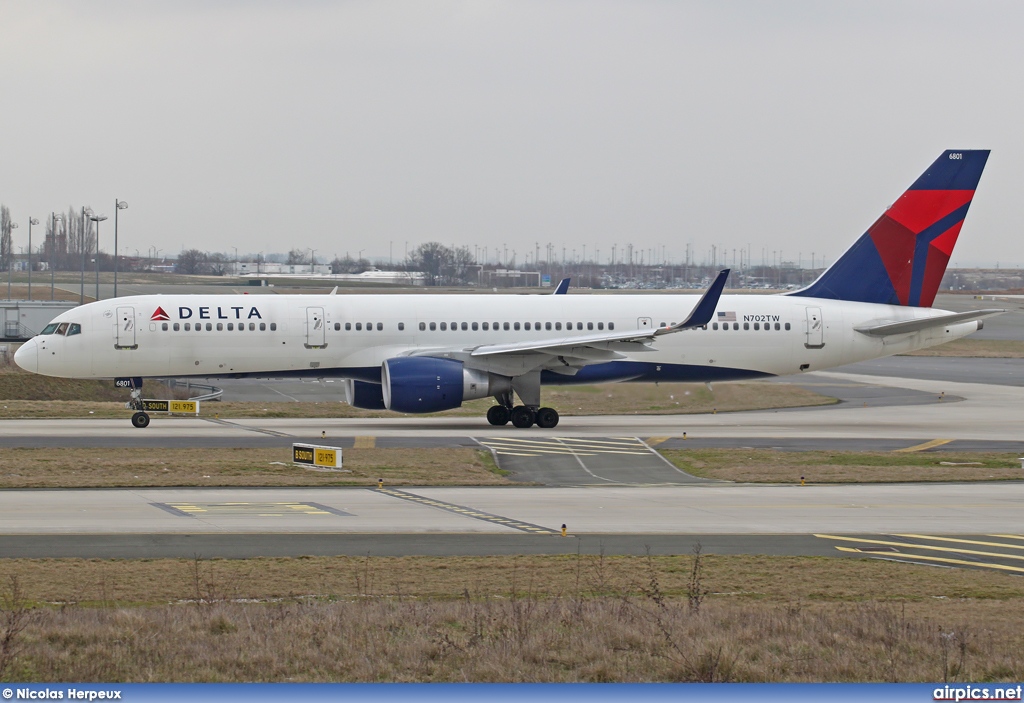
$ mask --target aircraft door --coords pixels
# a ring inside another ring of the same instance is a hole
[[[806,337],[805,346],[808,348],[822,348],[824,345],[823,333],[824,329],[821,311],[820,307],[806,307]]]
[[[326,325],[324,315],[324,309],[321,307],[306,307],[306,348],[322,348],[326,347]]]
[[[647,330],[652,329],[653,325],[652,318],[648,317],[639,317],[638,320],[638,329],[643,330]]]
[[[120,306],[116,308],[117,320],[115,344],[115,348],[120,349],[137,349],[136,334],[136,319],[134,307],[130,306]]]

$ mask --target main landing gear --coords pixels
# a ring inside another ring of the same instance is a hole
[[[522,428],[529,428],[535,424],[541,428],[548,429],[553,428],[559,423],[559,415],[555,409],[543,407],[536,409],[521,405],[510,408],[503,405],[495,405],[488,409],[487,419],[490,424],[496,426],[506,425],[510,420],[515,427]]]
[[[515,427],[522,428],[529,428],[535,424],[539,427],[545,429],[555,428],[559,421],[559,414],[553,408],[539,407],[539,373],[531,385],[520,385],[516,390],[525,404],[514,406],[512,392],[507,392],[496,395],[495,398],[498,403],[487,410],[487,421],[494,426],[502,426],[507,424],[510,420]]]

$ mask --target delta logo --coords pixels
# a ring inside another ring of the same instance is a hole
[[[195,310],[187,306],[179,306],[178,311],[178,319],[186,320],[196,316],[200,319],[206,320],[211,319],[226,320],[233,319],[237,320],[246,319],[263,319],[259,310],[254,306],[250,306],[246,315],[245,306],[233,306],[227,307],[215,306],[200,306]],[[159,305],[151,316],[151,321],[169,321],[171,316]]]

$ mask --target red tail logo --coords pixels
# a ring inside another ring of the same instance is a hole
[[[170,319],[168,315],[159,305],[151,317],[151,321],[166,321]]]

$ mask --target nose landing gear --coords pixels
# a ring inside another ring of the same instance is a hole
[[[142,379],[131,378],[129,382],[131,388],[129,401],[125,406],[136,411],[132,415],[131,421],[134,427],[139,428],[146,428],[150,422],[150,416],[145,412],[141,396],[142,394]]]

